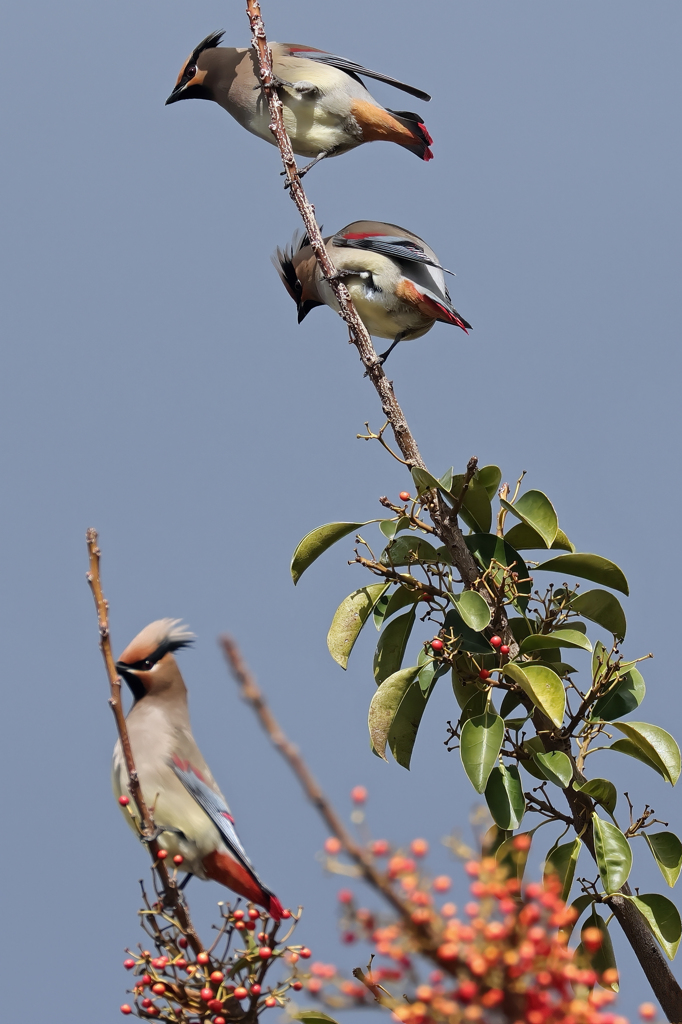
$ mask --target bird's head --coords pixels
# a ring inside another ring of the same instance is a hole
[[[184,689],[184,683],[173,654],[176,650],[189,646],[193,642],[194,636],[178,619],[167,619],[156,620],[144,628],[132,641],[123,652],[116,664],[116,668],[130,688],[136,702],[151,693],[157,693],[180,685]]]
[[[184,63],[178,76],[175,87],[166,101],[166,106],[180,100],[192,98],[209,99],[215,99],[214,89],[215,81],[221,70],[220,56],[215,52],[223,36],[225,31],[217,31],[210,34],[198,44]],[[224,55],[226,50],[221,50],[219,54]]]

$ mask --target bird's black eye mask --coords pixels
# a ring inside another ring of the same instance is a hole
[[[122,668],[126,668],[135,671],[148,671],[168,653],[193,645],[193,639],[187,639],[172,639],[164,640],[148,658],[132,663],[127,663],[119,662]]]

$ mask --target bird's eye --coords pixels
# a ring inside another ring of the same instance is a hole
[[[188,80],[192,79],[196,76],[197,72],[197,68],[196,63],[186,68],[184,77]]]
[[[149,670],[153,668],[154,663],[151,659],[146,659],[143,663],[144,669]]]

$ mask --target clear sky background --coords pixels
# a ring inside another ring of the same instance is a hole
[[[152,618],[182,616],[199,635],[195,650],[181,654],[198,742],[230,800],[242,837],[264,877],[287,905],[306,905],[299,935],[324,962],[366,963],[367,950],[339,948],[332,922],[337,886],[315,861],[326,831],[238,698],[215,642],[223,629],[236,636],[289,734],[300,744],[320,781],[345,812],[352,784],[368,785],[373,833],[403,842],[424,834],[435,846],[434,869],[458,872],[438,840],[457,825],[464,831],[475,800],[456,755],[444,752],[445,720],[455,712],[445,679],[428,708],[410,773],[371,757],[366,732],[373,636],[363,635],[346,674],[329,658],[324,638],[336,605],[365,578],[351,566],[352,538],[328,554],[293,589],[287,565],[298,539],[319,523],[379,515],[378,497],[410,486],[409,476],[376,445],[355,440],[365,421],[381,426],[381,409],[340,321],[327,309],[316,309],[302,325],[268,258],[300,225],[281,184],[278,152],[244,131],[215,104],[194,102],[163,108],[183,59],[205,34],[222,26],[234,46],[250,42],[243,3],[25,1],[2,12],[2,382],[3,864],[3,928],[6,1019],[39,1020],[52,1013],[75,1024],[117,1021],[128,977],[120,966],[124,947],[139,942],[137,881],[149,864],[121,819],[108,785],[114,733],[86,573],[85,528],[98,527],[116,651]],[[457,275],[451,286],[454,303],[475,328],[469,337],[445,324],[390,356],[391,377],[429,467],[438,474],[475,454],[548,493],[577,548],[611,556],[630,576],[628,656],[656,653],[643,669],[649,692],[640,717],[682,734],[679,689],[679,391],[681,8],[679,2],[587,2],[345,0],[344,4],[264,0],[268,35],[332,50],[425,88],[435,96],[428,106],[374,82],[370,91],[389,106],[421,110],[435,141],[428,166],[394,145],[373,144],[316,168],[305,184],[328,231],[361,217],[394,221],[422,235]],[[679,797],[655,775],[615,755],[604,755],[592,772],[612,775],[639,807],[647,800],[680,831]],[[622,1012],[632,1013],[649,988],[615,927],[623,984]],[[631,881],[644,891],[663,891],[664,883],[640,840]],[[193,881],[188,891],[195,916],[205,923],[222,890]],[[532,853],[535,874],[550,838]]]

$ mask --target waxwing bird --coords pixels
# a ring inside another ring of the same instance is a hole
[[[162,619],[152,623],[139,633],[122,654],[116,668],[132,690],[134,703],[127,717],[128,733],[144,799],[160,832],[159,842],[172,856],[183,856],[183,869],[200,878],[215,880],[263,908],[276,920],[280,920],[282,905],[258,877],[238,837],[230,810],[193,737],[189,717],[186,687],[173,653],[191,644],[193,635],[180,625],[180,620]],[[114,749],[112,769],[112,782],[115,795],[130,797],[127,769],[119,739]],[[131,827],[137,831],[135,815],[128,812],[135,804],[131,801],[124,811]]]
[[[346,152],[366,142],[383,140],[397,143],[426,161],[432,159],[431,138],[419,115],[406,111],[395,111],[384,108],[372,97],[358,76],[362,75],[380,80],[425,101],[431,99],[427,93],[385,75],[371,71],[349,60],[300,44],[270,43],[277,91],[282,101],[284,122],[295,153],[312,160],[298,173],[302,175],[321,159]],[[166,104],[189,98],[209,99],[219,104],[247,130],[274,145],[275,139],[269,128],[270,116],[267,101],[261,85],[257,58],[252,48],[234,48],[218,46],[225,32],[219,31],[210,34],[195,48],[183,66]]]
[[[397,343],[403,340],[418,338],[427,333],[436,321],[452,324],[467,332],[472,326],[461,317],[452,304],[445,280],[446,271],[431,248],[418,236],[397,225],[371,221],[356,221],[324,240],[327,250],[348,290],[358,313],[370,334],[379,337],[392,339],[392,344],[379,358],[383,363]],[[338,312],[339,306],[329,283],[324,279],[307,237],[303,236],[284,249],[276,251],[273,261],[287,290],[297,304],[299,324],[314,307],[325,304]]]

